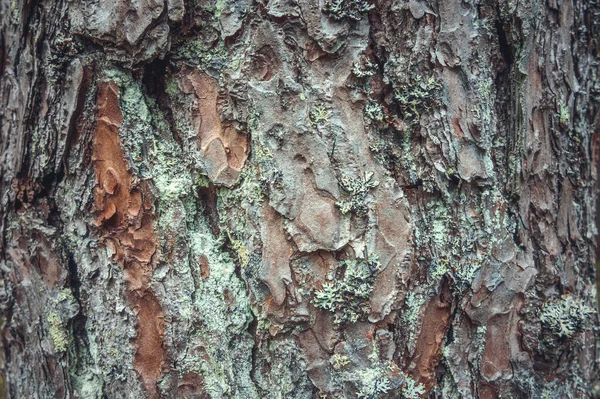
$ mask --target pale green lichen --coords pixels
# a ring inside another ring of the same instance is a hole
[[[391,385],[387,373],[391,371],[388,367],[382,366],[375,366],[367,369],[359,370],[357,374],[360,384],[359,391],[356,393],[358,398],[372,399],[377,398],[391,390]]]
[[[406,84],[401,84],[396,87],[394,91],[394,96],[398,102],[403,115],[405,119],[410,120],[419,119],[420,113],[431,108],[433,104],[437,101],[437,97],[442,85],[435,80],[435,78],[430,77],[425,81],[421,75],[416,75],[410,83]]]
[[[429,275],[436,280],[442,279],[441,278],[452,271],[449,267],[449,261],[443,258],[441,259],[434,259],[431,264]]]
[[[364,111],[365,115],[369,120],[373,121],[380,122],[384,120],[384,116],[383,107],[378,103],[372,100],[369,100],[366,105]]]
[[[323,10],[326,13],[335,20],[351,19],[357,21],[362,19],[363,14],[375,8],[374,5],[364,0],[326,0]]]
[[[348,356],[339,354],[338,352],[331,357],[330,362],[331,363],[334,370],[339,370],[350,364],[350,360],[349,360]]]
[[[346,214],[352,211],[360,215],[366,213],[369,208],[367,198],[370,190],[378,185],[378,181],[373,180],[373,173],[366,173],[364,177],[360,178],[356,178],[348,176],[343,176],[339,181],[342,189],[350,194],[350,197],[336,202],[342,214]]]
[[[354,372],[358,387],[357,398],[374,399],[379,398],[391,390],[390,374],[394,369],[391,362],[381,362],[379,354],[379,349],[376,343],[373,341],[373,350],[368,357],[371,363],[369,367],[364,367]]]
[[[425,392],[425,388],[423,384],[417,382],[409,376],[405,374],[405,383],[402,389],[402,395],[407,399],[419,399]]]
[[[197,330],[198,337],[203,337],[204,346],[208,359],[198,359],[205,382],[207,392],[213,397],[230,397],[234,383],[240,391],[237,397],[245,397],[252,398],[257,396],[250,379],[250,371],[251,367],[248,363],[252,343],[246,331],[248,324],[252,318],[250,307],[244,284],[236,277],[235,271],[236,267],[227,254],[219,250],[220,244],[210,233],[209,227],[202,223],[190,232],[192,255],[196,258],[202,255],[207,257],[211,275],[196,290],[193,304],[195,311],[201,316],[202,324]],[[225,355],[222,349],[235,339],[237,349]],[[236,374],[236,381],[230,378]],[[235,301],[227,300],[235,297]]]
[[[316,307],[330,311],[335,313],[335,323],[339,324],[348,322],[353,323],[357,321],[360,317],[369,313],[368,302],[371,293],[374,287],[375,275],[380,266],[376,254],[371,254],[365,259],[353,259],[342,261],[335,280],[323,284],[321,289],[315,291],[314,303]]]
[[[306,361],[303,357],[302,351],[295,343],[294,338],[290,337],[284,339],[270,340],[263,345],[259,344],[256,345],[255,369],[261,371],[254,374],[254,379],[258,385],[262,390],[260,397],[267,399],[302,399],[311,397],[314,387],[304,370],[306,366]],[[277,390],[272,388],[277,386]]]
[[[482,265],[480,261],[476,260],[470,260],[466,259],[463,261],[458,263],[457,267],[454,268],[454,275],[456,279],[462,283],[467,285],[471,283],[475,277],[476,273],[481,269]]]
[[[225,249],[227,233],[242,266],[248,261],[245,245],[236,232],[223,229],[224,233],[215,237],[208,222],[203,201],[198,200],[199,188],[210,186],[208,179],[197,171],[203,162],[196,145],[187,145],[187,126],[181,125],[183,145],[179,145],[174,139],[170,125],[155,102],[144,94],[139,84],[127,84],[122,90],[120,101],[124,119],[120,132],[129,160],[141,159],[138,174],[149,181],[149,186],[155,195],[155,228],[160,239],[159,245],[167,260],[157,268],[152,278],[163,284],[163,292],[169,304],[168,315],[177,321],[168,333],[176,337],[180,329],[194,327],[185,333],[190,344],[202,349],[197,354],[173,352],[173,356],[177,361],[177,371],[183,374],[190,372],[202,374],[206,392],[213,398],[257,398],[258,394],[250,377],[252,349],[252,340],[247,331],[252,315],[245,285],[236,275],[237,264]],[[239,203],[232,193],[239,191],[224,189],[216,192],[232,202]],[[255,175],[240,183],[241,190],[248,190],[249,181],[256,182]],[[230,350],[223,350],[231,346],[234,341],[236,346]],[[177,95],[173,86],[171,96]],[[167,273],[172,274],[171,278],[164,278]]]
[[[173,59],[182,59],[195,66],[203,70],[210,69],[220,71],[230,63],[229,56],[224,42],[220,41],[214,46],[208,46],[203,39],[198,39],[187,42],[176,50],[173,55]]]
[[[69,337],[64,323],[58,314],[54,313],[50,313],[46,318],[48,325],[48,331],[53,343],[55,351],[58,353],[66,351],[69,345]]]
[[[558,112],[559,119],[561,124],[565,125],[569,125],[568,124],[570,120],[570,114],[568,106],[564,103],[562,99],[558,101],[559,114]]]
[[[327,108],[323,105],[313,107],[310,113],[310,121],[313,126],[319,126],[326,122],[328,122],[331,116],[331,111],[327,110]]]
[[[584,329],[588,319],[595,313],[593,309],[585,304],[582,300],[574,298],[572,295],[563,295],[560,299],[546,303],[541,307],[540,318],[541,321],[551,332],[560,337],[572,338],[574,334]]]
[[[405,298],[405,304],[406,310],[402,314],[402,321],[404,325],[408,327],[410,333],[414,333],[416,329],[418,322],[419,314],[420,310],[425,302],[426,298],[424,295],[413,292],[408,292]]]
[[[240,262],[242,267],[247,267],[249,260],[248,253],[242,241],[237,239],[233,237],[231,233],[227,229],[226,233],[231,244],[232,249],[237,253]]]
[[[446,244],[450,238],[449,230],[449,226],[451,218],[445,205],[440,201],[431,201],[426,206],[427,213],[426,216],[428,220],[424,223],[427,223],[427,236],[422,238],[424,242],[429,241],[437,247],[442,248],[446,246]]]
[[[176,78],[172,76],[170,76],[166,78],[165,89],[166,94],[172,97],[173,97],[179,94],[180,90],[179,88],[179,84]]]
[[[371,62],[369,58],[365,58],[363,62],[354,62],[352,72],[357,78],[364,78],[372,76],[376,74],[376,66]]]

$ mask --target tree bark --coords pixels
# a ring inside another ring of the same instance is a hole
[[[398,0],[266,0],[68,1],[4,0],[0,2],[0,154],[0,281],[2,398],[598,398],[598,326],[595,261],[597,167],[600,154],[599,108],[600,3],[586,0]]]

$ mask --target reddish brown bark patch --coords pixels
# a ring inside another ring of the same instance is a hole
[[[116,259],[125,270],[129,299],[133,308],[137,311],[137,333],[134,343],[135,350],[134,367],[139,374],[148,393],[151,398],[158,398],[156,382],[160,376],[164,357],[163,337],[164,331],[164,318],[160,303],[151,290],[149,284],[154,269],[153,256],[156,250],[157,239],[152,225],[153,219],[146,182],[133,186],[133,177],[124,156],[119,137],[118,131],[123,119],[118,102],[118,87],[111,81],[100,86],[97,100],[98,118],[93,145],[93,160],[97,186],[94,190],[96,211],[95,224],[103,231],[103,238],[113,251]]]
[[[217,184],[229,186],[235,183],[247,159],[248,141],[247,135],[238,132],[233,126],[222,123],[218,110],[218,82],[210,76],[195,69],[186,69],[180,79],[180,87],[185,93],[194,94],[196,98],[197,108],[197,113],[194,123],[198,136],[201,153],[205,158],[205,168],[210,180]]]
[[[264,267],[261,273],[261,278],[269,288],[277,306],[281,306],[285,300],[286,294],[286,283],[290,283],[292,280],[289,260],[292,254],[292,249],[286,238],[286,234],[281,216],[270,205],[265,204],[263,211],[264,224],[262,226],[261,232],[263,244],[263,255]]]
[[[510,360],[510,356],[511,352],[509,344],[507,340],[510,335],[509,313],[505,315],[499,315],[494,317],[488,322],[487,327],[485,345],[482,357],[481,369],[482,375],[487,381],[495,381],[508,375],[512,374]]]
[[[477,394],[478,392],[478,397],[482,399],[496,399],[498,398],[498,394],[494,386],[487,384],[482,380],[481,381],[480,379]]]
[[[448,286],[444,283],[440,294],[435,296],[428,304],[424,314],[420,334],[418,338],[414,357],[411,363],[411,373],[414,379],[423,384],[429,389],[435,384],[435,369],[441,356],[443,341],[450,323],[451,305],[451,295],[449,291]]]
[[[187,373],[181,377],[178,383],[177,390],[177,398],[184,399],[208,399],[211,397],[204,391],[204,382],[203,378],[199,374],[193,373]]]

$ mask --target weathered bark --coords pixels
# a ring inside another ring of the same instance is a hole
[[[468,398],[591,397],[598,394],[598,327],[595,274],[595,195],[600,138],[598,130],[600,4],[586,0],[479,0],[383,1],[337,0],[107,1],[0,1],[0,55],[1,152],[0,163],[0,273],[3,395],[8,398]]]

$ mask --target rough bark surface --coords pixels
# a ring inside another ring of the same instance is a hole
[[[597,0],[397,0],[216,0],[92,0],[88,1],[2,0],[0,4],[0,266],[1,398],[579,398],[600,396],[595,261],[595,194],[600,153],[599,108],[600,5]]]

